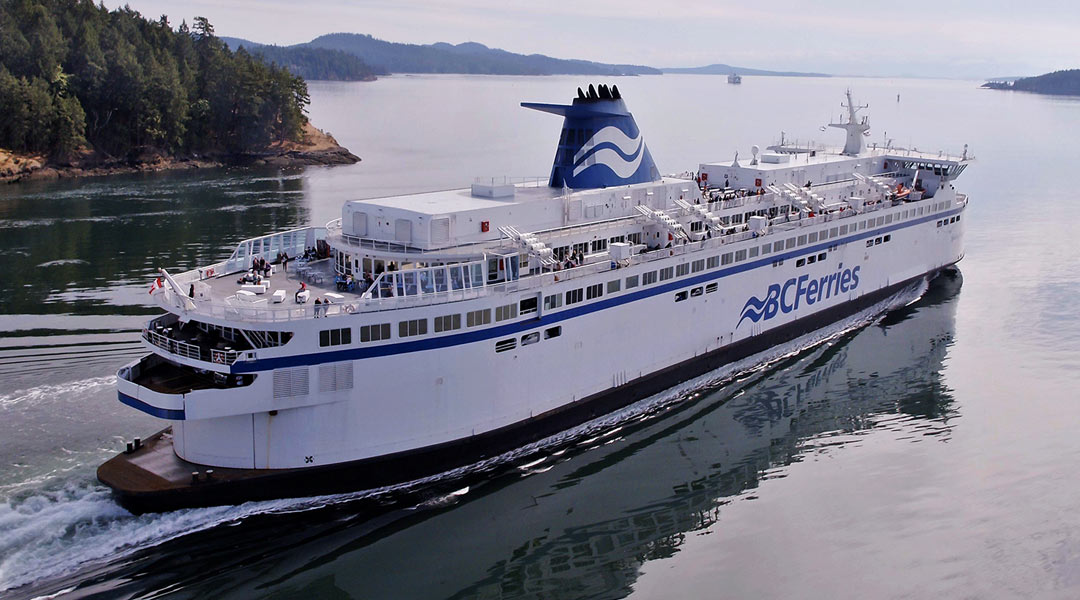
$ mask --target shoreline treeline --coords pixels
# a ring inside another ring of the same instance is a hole
[[[198,153],[241,153],[262,149],[277,141],[299,140],[308,118],[303,114],[309,100],[306,82],[280,66],[269,65],[242,49],[233,52],[215,35],[211,24],[202,16],[173,29],[165,17],[153,22],[127,7],[111,11],[88,0],[0,0],[0,129],[0,147],[23,152],[41,152],[56,157],[70,157],[86,150],[109,158],[132,157],[149,151],[176,155]]]

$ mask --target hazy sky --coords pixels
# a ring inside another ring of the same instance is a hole
[[[1036,74],[1059,69],[1080,67],[1080,1],[955,0],[884,2],[867,0],[765,1],[689,0],[673,2],[634,0],[543,1],[501,0],[386,0],[364,1],[330,0],[308,3],[291,0],[106,0],[105,5],[114,8],[126,3],[151,19],[166,13],[174,25],[198,15],[209,17],[218,34],[283,45],[305,42],[329,32],[367,33],[384,40],[417,43],[476,41],[513,52],[663,67],[723,63],[747,67],[860,75],[912,75],[977,78]]]

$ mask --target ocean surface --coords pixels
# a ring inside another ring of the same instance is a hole
[[[902,79],[814,79],[746,77],[735,87],[722,77],[665,75],[616,79],[662,172],[677,173],[749,153],[780,138],[842,144],[842,132],[820,128],[838,117],[845,88],[869,106],[873,142],[975,155],[957,188],[970,195],[965,256],[957,272],[893,300],[895,310],[880,318],[838,325],[811,342],[777,350],[766,365],[746,364],[678,386],[603,424],[496,462],[411,486],[352,494],[133,516],[120,507],[94,476],[96,467],[134,436],[148,436],[165,424],[116,401],[115,370],[143,352],[137,340],[142,321],[155,314],[147,292],[157,266],[182,269],[223,259],[241,238],[335,218],[344,200],[467,186],[477,176],[547,177],[558,136],[560,118],[519,108],[519,101],[568,102],[587,78],[569,77],[394,76],[371,83],[311,83],[311,119],[364,160],[355,166],[290,170],[217,170],[0,186],[0,593],[1,597],[340,598],[1075,598],[1080,596],[1080,230],[1076,170],[1080,157],[1080,100],[977,89],[979,82]]]

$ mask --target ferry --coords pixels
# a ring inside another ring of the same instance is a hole
[[[847,93],[843,149],[785,143],[752,149],[750,160],[700,164],[697,172],[662,176],[617,86],[590,85],[569,104],[522,103],[523,107],[559,116],[563,121],[551,175],[541,180],[482,179],[467,188],[347,202],[334,222],[243,240],[223,262],[175,273],[161,268],[150,293],[165,314],[148,321],[141,335],[148,354],[118,370],[119,402],[170,422],[170,426],[145,440],[137,439],[98,469],[98,478],[136,512],[361,490],[413,481],[484,461],[577,427],[692,378],[811,334],[936,276],[962,259],[966,198],[953,184],[970,162],[969,157],[865,145],[870,123]]]
[[[741,84],[743,78],[738,74],[732,71],[727,77],[727,82],[730,84]]]

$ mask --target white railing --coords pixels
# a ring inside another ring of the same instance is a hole
[[[462,301],[504,292],[530,290],[611,270],[615,267],[623,268],[737,243],[754,238],[768,238],[771,234],[786,235],[797,229],[860,216],[895,206],[895,202],[884,199],[864,205],[860,211],[849,210],[819,214],[811,217],[800,214],[773,218],[766,233],[758,234],[745,230],[637,254],[615,266],[604,252],[586,257],[590,262],[574,268],[521,275],[519,279],[488,284],[486,259],[465,263],[381,273],[360,297],[338,304],[274,306],[262,299],[252,302],[241,301],[234,296],[223,300],[197,300],[192,311],[190,299],[179,297],[169,286],[157,294],[165,306],[231,321],[277,322],[341,316],[361,312],[372,312]],[[200,276],[197,269],[174,277],[180,284]],[[768,195],[734,199],[742,204],[752,198],[769,198]],[[957,193],[957,204],[966,203],[967,197]],[[328,226],[331,230],[340,223],[331,222]],[[743,229],[745,224],[727,227]],[[547,234],[557,234],[559,230],[553,230]],[[237,360],[234,355],[226,360]]]
[[[232,350],[205,349],[197,345],[177,340],[151,330],[143,329],[143,338],[152,344],[174,355],[188,359],[227,365],[233,364],[241,354],[241,352]]]

